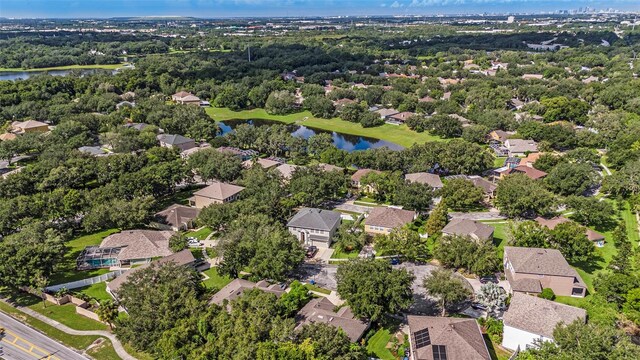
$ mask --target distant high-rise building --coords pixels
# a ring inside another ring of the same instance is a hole
[[[513,16],[508,16],[507,21],[508,24],[514,23],[515,17]]]

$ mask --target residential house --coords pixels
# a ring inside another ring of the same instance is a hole
[[[551,288],[557,296],[585,297],[587,286],[576,271],[568,263],[558,249],[515,247],[508,246],[504,247],[504,271],[513,292],[537,294],[541,293],[543,288]]]
[[[361,184],[361,179],[366,175],[372,172],[379,174],[383,173],[381,172],[376,170],[370,169],[358,169],[351,177],[351,183],[354,188],[361,189],[363,186],[362,182]]]
[[[467,236],[477,241],[493,240],[494,228],[490,226],[477,221],[461,218],[453,218],[442,230],[442,234],[445,236]]]
[[[339,110],[343,108],[345,105],[350,104],[356,103],[356,101],[351,99],[346,98],[342,98],[335,101],[333,101],[334,106]]]
[[[151,262],[129,270],[107,283],[106,289],[109,294],[116,299],[121,286],[136,272],[147,268],[153,264],[161,265],[170,263],[174,263],[175,265],[187,267],[191,266],[195,263],[195,259],[190,249],[185,249],[181,251]]]
[[[4,133],[0,135],[0,141],[9,141],[13,140],[17,138],[17,135],[12,133]]]
[[[509,156],[513,157],[518,156],[524,157],[529,153],[533,153],[538,152],[537,144],[534,140],[514,139],[508,139],[503,143],[508,152]]]
[[[546,227],[551,230],[555,229],[557,225],[564,223],[572,222],[571,220],[562,216],[558,216],[550,219],[546,219],[541,217],[536,217],[535,221],[542,226]],[[599,247],[603,247],[605,242],[605,236],[602,234],[590,229],[585,226],[585,234],[590,241],[594,243],[595,246]]]
[[[521,161],[521,158],[515,157],[507,157],[505,160],[503,165],[509,169],[511,169],[515,168],[519,166]]]
[[[462,126],[463,127],[467,127],[471,126],[470,120],[460,115],[456,114],[449,114],[449,117],[458,121],[459,121]]]
[[[176,148],[183,151],[196,147],[195,140],[179,135],[163,134],[157,135],[157,138],[161,147],[172,148]]]
[[[525,102],[517,98],[512,98],[509,102],[509,104],[510,108],[514,110],[518,110],[524,107],[526,104]]]
[[[535,153],[529,153],[526,157],[521,160],[521,164],[525,166],[532,167],[533,167],[535,163],[539,158],[542,154],[542,153],[537,152]]]
[[[128,101],[132,101],[135,99],[136,95],[134,92],[129,91],[124,93],[119,96],[122,100]]]
[[[509,169],[502,174],[509,175],[519,173],[523,174],[533,180],[537,180],[546,177],[547,173],[529,166],[520,165],[513,168]]]
[[[388,120],[391,116],[399,113],[398,111],[394,109],[382,108],[374,111],[374,112],[378,114],[380,117],[380,118],[384,120]]]
[[[201,102],[201,99],[189,92],[181,91],[171,96],[172,97],[172,101],[178,104],[183,104],[195,105],[199,106]]]
[[[201,209],[186,206],[179,204],[174,204],[159,212],[154,215],[154,222],[152,222],[151,226],[164,230],[182,231],[193,228],[195,218],[199,215]]]
[[[320,169],[326,172],[330,172],[335,171],[344,172],[345,169],[341,167],[330,164],[323,163],[319,163],[318,166]]]
[[[261,166],[264,169],[269,169],[282,164],[280,161],[278,161],[266,158],[256,158],[258,159],[251,160],[247,160],[243,162],[243,167],[248,168],[250,168],[255,165]]]
[[[407,119],[416,114],[412,112],[399,112],[401,113],[397,113],[390,116],[387,118],[391,121],[394,121],[399,123],[403,123],[406,122]]]
[[[11,132],[15,134],[34,133],[39,132],[41,133],[49,131],[49,125],[43,122],[38,121],[34,120],[28,120],[23,122],[15,121],[11,123],[11,128],[12,128]]]
[[[200,209],[212,204],[219,204],[233,202],[239,197],[239,195],[245,188],[241,186],[220,182],[216,182],[208,186],[195,192],[193,197],[189,199],[190,206],[193,206]]]
[[[488,135],[490,140],[496,141],[500,143],[504,143],[509,137],[509,136],[513,134],[502,130],[493,130]]]
[[[187,159],[192,155],[202,150],[206,149],[211,148],[210,144],[206,143],[201,143],[197,146],[183,151],[181,151],[180,155],[182,159]]]
[[[491,356],[484,340],[480,327],[475,319],[422,316],[411,316],[407,316],[409,331],[410,352],[412,360],[490,360]]]
[[[543,79],[544,76],[541,74],[523,74],[522,77],[522,79],[529,80],[539,80]]]
[[[258,156],[259,154],[257,151],[249,149],[245,150],[233,147],[229,147],[223,146],[224,147],[220,147],[216,148],[217,151],[227,153],[234,155],[238,157],[242,160],[245,161],[253,158]]]
[[[169,248],[169,239],[174,233],[170,231],[140,230],[127,230],[107,236],[99,246],[90,246],[84,249],[77,259],[77,268],[81,270],[98,268],[121,267],[126,267],[148,263],[153,259],[168,256],[173,253]]]
[[[140,131],[147,127],[151,126],[151,125],[143,123],[127,123],[123,125],[125,126],[123,127],[132,128],[139,131]]]
[[[285,182],[291,179],[294,173],[300,166],[291,164],[281,164],[275,168],[275,171],[279,173]]]
[[[435,99],[427,95],[427,96],[424,97],[419,99],[418,102],[432,102],[436,101]]]
[[[246,291],[257,288],[262,291],[274,294],[279,297],[286,292],[277,284],[270,284],[264,280],[254,283],[240,278],[236,278],[213,295],[209,301],[209,305],[215,304],[221,306],[226,302],[231,302],[241,296]]]
[[[287,225],[289,232],[293,234],[299,241],[305,245],[311,245],[324,248],[328,248],[331,244],[334,236],[341,222],[341,214],[338,212],[327,210],[312,208],[302,208],[290,219]]]
[[[342,306],[336,311],[333,310],[337,307],[326,297],[320,297],[311,300],[297,313],[296,317],[297,329],[306,325],[316,323],[323,323],[341,329],[348,337],[354,343],[358,342],[362,337],[371,324],[359,319],[354,315],[349,306]]]
[[[428,185],[435,190],[441,189],[443,187],[443,183],[438,175],[425,172],[419,172],[417,173],[410,173],[405,175],[405,180],[414,183],[419,183]]]
[[[135,103],[134,102],[126,101],[122,101],[117,104],[116,105],[116,109],[120,109],[124,107],[127,107],[131,108],[135,107]]]
[[[475,175],[473,176],[469,176],[468,179],[470,181],[476,186],[481,188],[485,195],[485,200],[489,200],[495,198],[495,192],[497,188],[497,185],[479,176]]]
[[[416,213],[413,211],[389,207],[375,207],[366,218],[364,221],[365,227],[365,232],[371,235],[380,234],[389,234],[394,228],[400,228],[413,221],[416,217]]]
[[[511,299],[509,309],[504,313],[503,320],[504,325],[502,346],[508,349],[515,350],[519,349],[522,350],[537,346],[537,341],[548,341],[553,342],[553,332],[558,324],[562,324],[567,325],[577,320],[581,321],[582,323],[586,323],[586,310],[533,296],[521,293],[514,293]]]

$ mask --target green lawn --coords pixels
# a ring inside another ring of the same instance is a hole
[[[509,224],[505,221],[497,221],[499,222],[493,221],[494,222],[488,221],[484,221],[482,222],[493,227],[494,229],[493,242],[497,249],[499,258],[502,259],[504,254],[504,247],[507,243],[507,235]]]
[[[305,286],[309,291],[313,291],[324,294],[328,295],[332,292],[329,290],[315,285],[309,284],[305,284]]]
[[[41,68],[31,68],[27,69],[21,68],[0,68],[0,71],[7,72],[22,72],[45,71],[65,70],[82,69],[97,69],[114,70],[123,67],[126,63],[119,63],[117,64],[93,65],[75,65],[61,66]]]
[[[640,239],[640,235],[638,231],[638,226],[635,214],[631,211],[629,202],[625,202],[621,212],[621,216],[625,223],[629,240],[632,242],[633,246],[637,246]]]
[[[203,250],[200,248],[190,248],[190,250],[195,259],[203,259],[204,257]]]
[[[190,237],[194,237],[199,240],[205,240],[213,231],[214,230],[209,227],[203,227],[197,231],[193,231],[185,233],[185,235]]]
[[[72,348],[83,350],[93,343],[100,336],[80,336],[70,335],[59,330],[37,319],[23,313],[9,305],[5,304],[4,302],[0,302],[0,311],[8,314],[19,320],[25,324],[37,329],[42,332],[47,336],[56,340]]]
[[[29,308],[41,314],[59,322],[75,330],[107,330],[108,326],[99,322],[77,314],[75,310],[75,305],[70,303],[63,305],[57,305],[49,303],[44,308],[42,301],[29,306]]]
[[[359,253],[359,251],[345,252],[340,251],[336,249],[335,249],[331,257],[333,259],[353,259],[358,257]]]
[[[135,350],[131,345],[127,343],[123,343],[123,346],[126,352],[130,355],[139,360],[154,360],[154,357],[153,357],[149,354]]]
[[[201,186],[193,186],[188,188],[181,190],[170,196],[163,199],[158,202],[158,210],[162,210],[174,204],[189,205],[188,199],[193,196],[193,193],[203,187]]]
[[[64,257],[63,261],[57,265],[50,279],[50,284],[54,285],[88,278],[104,274],[109,272],[109,269],[98,269],[83,271],[76,270],[76,259],[80,253],[85,247],[90,246],[99,245],[104,238],[111,234],[120,231],[117,229],[110,229],[104,231],[79,237],[66,243],[68,250]]]
[[[508,360],[512,354],[498,345],[500,344],[495,344],[491,341],[490,337],[486,334],[483,334],[483,336],[492,360]]]
[[[386,346],[389,342],[392,336],[392,335],[388,329],[382,328],[375,333],[368,341],[366,347],[367,351],[373,354],[378,358],[384,360],[395,360],[397,359]]]
[[[216,268],[213,267],[203,272],[203,273],[210,277],[202,282],[207,289],[215,289],[219,290],[230,282],[231,282],[231,278],[227,276],[223,276],[219,275]]]
[[[504,165],[505,159],[506,161],[507,157],[495,157],[493,166],[496,168],[503,167]]]
[[[119,360],[121,359],[116,352],[109,340],[105,340],[104,342],[99,345],[88,350],[87,353],[93,358],[97,360]]]
[[[98,301],[105,300],[112,300],[112,297],[107,293],[106,288],[106,281],[101,283],[97,283],[83,288],[73,289],[72,292],[79,292],[98,300]]]
[[[237,119],[262,119],[278,121],[283,123],[290,124],[294,123],[313,128],[329,131],[334,131],[347,134],[374,138],[389,141],[405,147],[409,147],[413,144],[441,140],[439,137],[431,135],[428,132],[418,133],[409,129],[406,125],[392,125],[386,124],[376,127],[368,128],[364,128],[359,124],[342,120],[338,118],[328,119],[315,118],[310,112],[306,111],[294,114],[280,116],[267,114],[264,109],[259,109],[247,110],[236,112],[232,111],[227,108],[216,108],[210,107],[205,109],[208,115],[217,121],[221,121]]]

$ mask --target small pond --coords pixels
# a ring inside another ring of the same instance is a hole
[[[307,139],[313,135],[320,133],[328,133],[332,135],[334,145],[339,149],[349,152],[360,150],[364,150],[376,148],[386,147],[393,150],[403,150],[402,146],[388,141],[365,137],[317,129],[301,125],[287,125],[292,135],[301,138]],[[218,123],[222,133],[223,134],[229,133],[237,126],[241,124],[248,124],[256,126],[260,126],[278,124],[283,124],[277,121],[258,119],[254,120],[230,120]]]

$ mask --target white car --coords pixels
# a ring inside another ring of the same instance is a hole
[[[188,246],[191,247],[199,247],[204,245],[201,242],[194,238],[190,239],[188,239]]]

